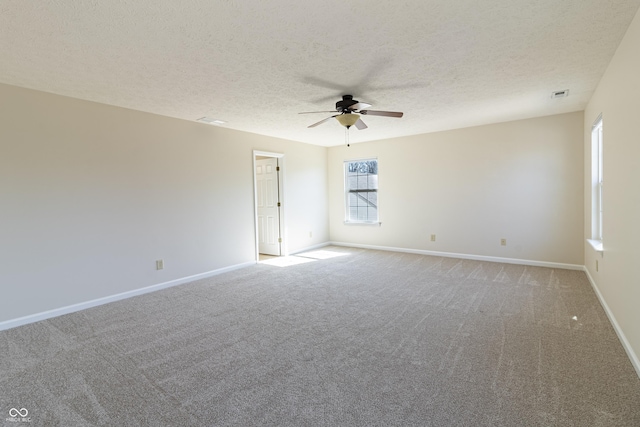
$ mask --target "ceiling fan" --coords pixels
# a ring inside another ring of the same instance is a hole
[[[375,110],[367,110],[372,105],[354,100],[352,95],[343,95],[342,100],[337,102],[335,110],[340,114],[335,114],[311,125],[307,128],[313,128],[335,117],[339,123],[348,129],[355,124],[357,129],[362,130],[368,127],[361,119],[361,115],[370,115],[401,118],[404,114],[401,112],[379,111]],[[298,114],[331,113],[335,111],[316,111],[312,112],[302,112]]]

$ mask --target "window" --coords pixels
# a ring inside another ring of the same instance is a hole
[[[602,241],[603,235],[603,124],[602,119],[600,116],[593,125],[592,132],[592,239],[598,241]]]
[[[352,223],[378,223],[378,163],[377,159],[365,159],[367,160],[349,161],[345,162],[346,221]]]

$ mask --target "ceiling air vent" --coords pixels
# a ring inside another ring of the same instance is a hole
[[[567,88],[566,90],[554,91],[551,96],[552,99],[559,98],[563,98],[568,96],[569,92],[569,91]]]
[[[227,123],[224,121],[208,117],[203,117],[196,120],[198,121],[214,125],[221,125]]]

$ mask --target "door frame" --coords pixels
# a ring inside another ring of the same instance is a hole
[[[253,168],[254,202],[254,223],[255,237],[254,241],[255,245],[255,261],[259,262],[259,242],[257,188],[256,165],[256,157],[270,157],[278,159],[279,172],[278,177],[278,200],[281,205],[278,213],[279,219],[279,233],[282,240],[280,247],[280,256],[288,256],[288,251],[285,215],[286,208],[285,197],[285,155],[282,153],[253,150],[253,154],[252,158]]]

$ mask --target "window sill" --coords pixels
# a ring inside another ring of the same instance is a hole
[[[593,248],[596,252],[603,253],[603,243],[601,240],[587,239],[587,241]]]
[[[382,223],[380,222],[374,222],[356,221],[344,221],[344,224],[347,225],[366,226],[374,226],[376,225],[381,226]]]

